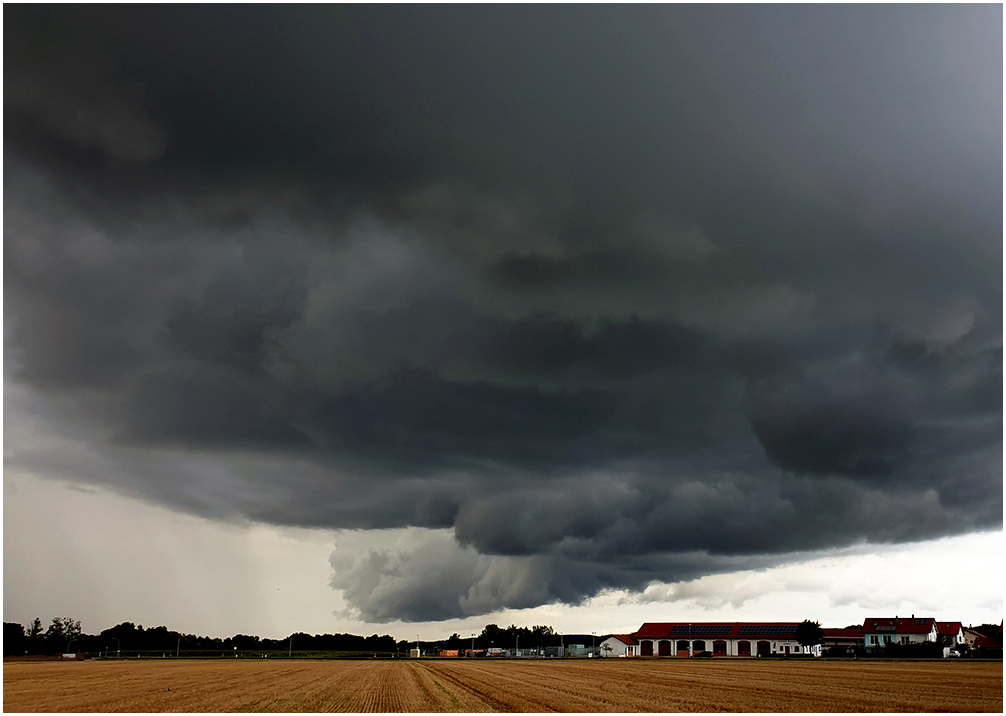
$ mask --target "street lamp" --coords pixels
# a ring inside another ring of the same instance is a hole
[[[420,658],[421,656],[421,652],[419,649],[419,638],[420,638],[419,634],[417,634],[416,645],[416,649],[419,654]]]
[[[472,642],[472,646],[470,654],[470,657],[474,657],[474,643],[476,636],[475,632],[471,634]]]
[[[690,622],[688,626],[689,630],[689,657],[693,656],[693,652],[692,631],[692,625]]]
[[[592,655],[596,655],[596,631],[592,631]]]
[[[515,656],[519,657],[519,632],[516,636],[515,651]]]
[[[234,657],[237,658],[237,646],[235,646],[233,647],[234,651]]]

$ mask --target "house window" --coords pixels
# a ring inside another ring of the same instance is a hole
[[[904,636],[901,636],[901,644],[908,644],[909,642],[909,638],[910,637],[902,635]]]

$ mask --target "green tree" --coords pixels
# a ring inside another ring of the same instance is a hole
[[[1001,633],[1001,626],[992,624],[983,624],[973,628],[973,630],[985,636],[995,640],[999,640]]]
[[[31,623],[27,630],[26,648],[29,654],[39,654],[44,652],[44,630],[40,619],[37,616]]]
[[[551,626],[539,625],[534,625],[531,630],[534,641],[539,648],[547,646],[551,646],[556,637],[553,629]]]
[[[19,655],[25,653],[27,641],[28,639],[24,627],[19,623],[3,622],[3,652],[4,656]]]
[[[795,640],[804,647],[810,647],[823,643],[824,633],[819,622],[807,620],[805,620],[797,626],[794,635]]]
[[[54,617],[44,635],[45,650],[49,653],[60,653],[66,650],[71,642],[81,637],[81,626],[79,621],[66,617]]]
[[[479,636],[479,647],[482,649],[488,649],[491,647],[505,647],[506,632],[500,629],[498,624],[486,624]]]

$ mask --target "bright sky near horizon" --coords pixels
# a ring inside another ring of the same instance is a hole
[[[564,631],[630,631],[646,620],[817,619],[831,626],[913,611],[965,623],[1002,620],[1003,9],[1001,5],[300,6],[4,5],[4,620],[74,616],[93,632],[124,620],[216,636],[340,631],[434,637],[477,630],[487,623],[546,623]]]
[[[398,639],[437,639],[480,632],[485,624],[549,625],[562,633],[630,633],[647,621],[793,621],[808,618],[833,628],[861,622],[867,616],[917,614],[968,624],[995,623],[1002,613],[1003,533],[995,531],[900,545],[865,545],[813,555],[793,555],[793,561],[776,567],[729,572],[674,585],[656,584],[640,593],[612,589],[576,607],[556,604],[443,621],[366,623],[346,613],[348,604],[331,587],[330,554],[342,535],[329,530],[284,528],[260,524],[225,524],[173,512],[94,488],[55,486],[23,474],[4,480],[5,572],[16,578],[5,580],[4,619],[27,624],[37,615],[46,623],[55,615],[80,619],[85,633],[95,633],[127,620],[146,627],[162,625],[184,633],[221,637],[242,633],[280,639],[294,632],[325,633],[390,634]],[[390,530],[372,541],[373,548],[385,547],[400,536]]]

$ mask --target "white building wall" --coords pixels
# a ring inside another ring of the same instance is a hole
[[[614,637],[610,637],[600,643],[599,647],[601,656],[613,657],[633,655],[632,651],[633,647]],[[605,645],[610,647],[610,651],[605,650]]]
[[[740,656],[740,642],[747,641],[750,646],[750,655],[755,658],[758,653],[758,641],[769,641],[769,654],[785,654],[785,648],[789,646],[791,655],[797,655],[805,653],[804,649],[796,640],[760,639],[755,636],[746,636],[742,638],[733,637],[725,639],[721,637],[713,638],[694,638],[690,641],[693,645],[697,641],[705,641],[705,651],[714,651],[713,645],[715,641],[726,641],[726,656]],[[640,639],[634,649],[633,653],[640,656],[643,652],[643,644],[649,642],[652,646],[652,656],[659,656],[659,645],[661,641],[669,641],[671,645],[670,656],[677,656],[677,641],[688,641],[687,637],[682,639],[676,637],[666,638]]]

